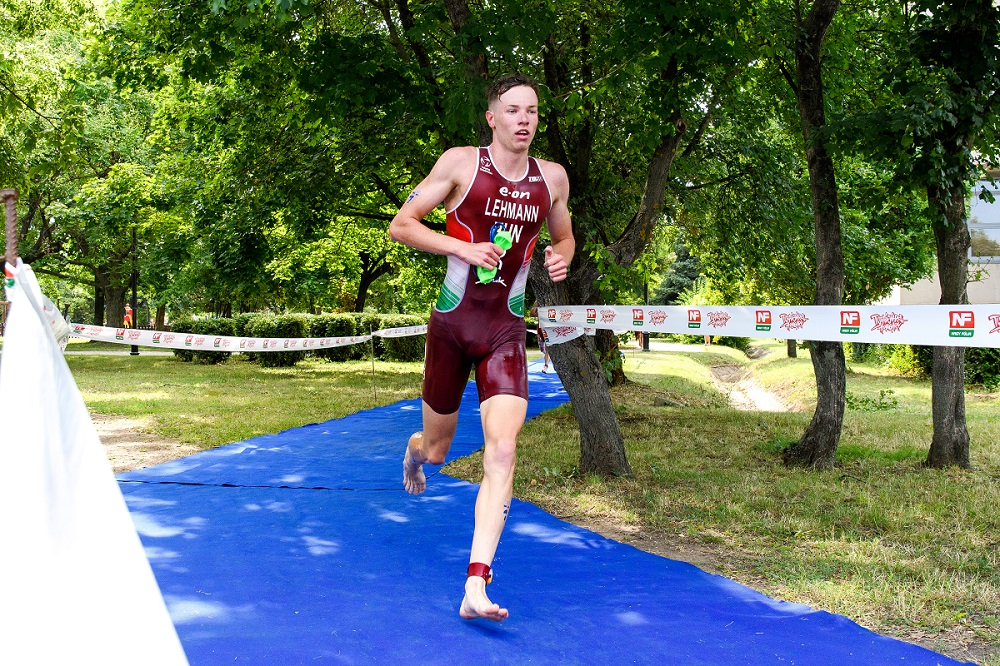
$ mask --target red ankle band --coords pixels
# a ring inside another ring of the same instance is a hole
[[[493,574],[490,566],[482,563],[469,563],[467,573],[468,577],[477,576],[481,577],[485,580],[487,584],[491,583],[493,578]]]

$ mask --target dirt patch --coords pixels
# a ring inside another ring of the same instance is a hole
[[[721,364],[711,366],[713,381],[719,391],[726,394],[732,407],[744,411],[759,411],[780,412],[789,411],[776,395],[765,389],[754,379],[749,375],[744,367],[738,364]]]
[[[169,461],[195,453],[201,450],[196,446],[153,435],[145,431],[145,421],[124,417],[95,414],[91,417],[99,435],[107,456],[115,473],[134,470]]]
[[[705,545],[685,539],[678,535],[633,525],[625,525],[610,519],[569,515],[556,517],[597,533],[607,538],[631,545],[641,550],[675,560],[690,563],[709,573],[721,574],[722,570],[720,566],[721,555]]]

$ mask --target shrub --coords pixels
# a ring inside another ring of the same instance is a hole
[[[307,315],[294,315],[262,316],[251,319],[247,327],[247,333],[248,337],[267,338],[301,338],[308,337],[309,325]],[[254,353],[250,355],[252,360],[265,367],[291,367],[306,356],[306,351],[300,349],[295,351],[267,352]]]
[[[340,313],[336,314],[328,314],[311,317],[310,322],[311,331],[310,336],[315,338],[328,337],[344,337],[357,335],[357,318],[349,313]],[[345,361],[354,358],[360,358],[362,351],[355,348],[363,345],[350,345],[346,346],[314,350],[315,356],[331,361]]]
[[[970,347],[965,350],[965,384],[970,385],[980,385],[989,390],[993,390],[1000,387],[1000,349]],[[925,346],[914,346],[917,356],[924,371],[928,375],[932,374],[933,362],[933,347]]]
[[[357,329],[357,335],[365,335],[380,329],[389,327],[382,325],[383,315],[375,313],[364,312],[366,313],[355,313]],[[373,352],[376,359],[384,359],[386,354],[385,345],[385,340],[380,337],[373,337],[371,344],[359,345],[354,346],[360,353],[360,358],[370,358]]]
[[[384,359],[396,361],[421,361],[424,357],[426,335],[392,338],[381,338],[385,353]],[[385,315],[382,319],[380,328],[384,329],[423,325],[427,323],[427,318],[416,315]]]
[[[712,342],[715,344],[732,348],[742,352],[745,354],[749,353],[751,345],[749,337],[725,336],[721,336],[717,338],[713,337]]]
[[[172,320],[170,326],[171,333],[193,333],[193,327],[196,320],[191,317],[179,317]],[[192,351],[187,349],[171,349],[174,356],[185,362],[189,362],[193,360],[194,356]]]
[[[194,321],[191,327],[191,332],[209,337],[228,336],[234,335],[233,319],[223,318],[212,318],[210,319],[202,319]],[[225,362],[232,352],[193,350],[193,360],[205,364],[216,364]]]
[[[233,335],[239,337],[250,337],[248,332],[251,322],[259,318],[268,316],[264,314],[255,312],[242,313],[235,316],[231,319],[233,328]]]

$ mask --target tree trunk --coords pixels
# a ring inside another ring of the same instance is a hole
[[[931,446],[925,465],[942,469],[951,466],[970,467],[969,436],[966,425],[964,391],[964,361],[965,351],[963,347],[935,347],[933,351],[932,386],[932,408],[933,434]],[[966,219],[964,188],[959,186],[948,192],[929,187],[928,198],[931,210],[939,214],[934,223],[942,306],[967,304],[968,254],[971,241]]]
[[[786,342],[786,353],[788,358],[797,358],[797,341],[789,338]]]
[[[825,122],[821,51],[825,35],[839,6],[839,0],[816,0],[800,28],[796,49],[796,91],[809,173],[816,245],[817,279],[815,305],[840,305],[842,300],[844,269],[836,178],[832,159],[826,148],[823,133]],[[810,346],[817,387],[817,405],[811,422],[800,440],[786,450],[784,458],[786,464],[825,469],[833,466],[842,426],[845,404],[846,380],[846,365],[842,344],[838,342],[811,342]]]
[[[357,291],[354,312],[363,312],[366,303],[367,295],[371,285],[381,276],[392,271],[392,266],[382,258],[372,258],[368,252],[364,251],[360,254],[362,262],[362,272]]]
[[[604,374],[597,357],[597,349],[589,336],[582,336],[574,340],[550,346],[549,351],[553,365],[570,397],[580,431],[580,450],[579,469],[582,474],[617,475],[632,475],[625,451],[624,443]],[[542,266],[544,259],[544,249],[537,246],[531,266],[530,280],[541,311],[546,305],[579,303],[579,296],[572,294],[566,282],[552,283]]]
[[[163,331],[165,324],[165,305],[162,304],[157,306],[155,318],[154,329],[158,331]]]
[[[106,281],[98,270],[95,270],[94,289],[94,315],[93,324],[96,326],[103,326],[105,321],[104,312],[105,314],[105,296],[104,287]]]
[[[123,286],[115,286],[107,285],[104,290],[106,309],[106,322],[109,327],[122,327],[124,319],[124,311],[126,288]]]
[[[622,358],[618,338],[613,331],[606,329],[597,329],[595,337],[595,342],[601,365],[610,386],[622,386],[628,381],[624,371]]]

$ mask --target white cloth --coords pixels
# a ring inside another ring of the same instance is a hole
[[[187,664],[185,654],[98,436],[43,309],[43,297],[31,269],[19,260],[16,269],[7,264],[7,296],[11,303],[0,361],[0,469],[5,477],[0,484],[0,664],[95,664],[110,665]]]

